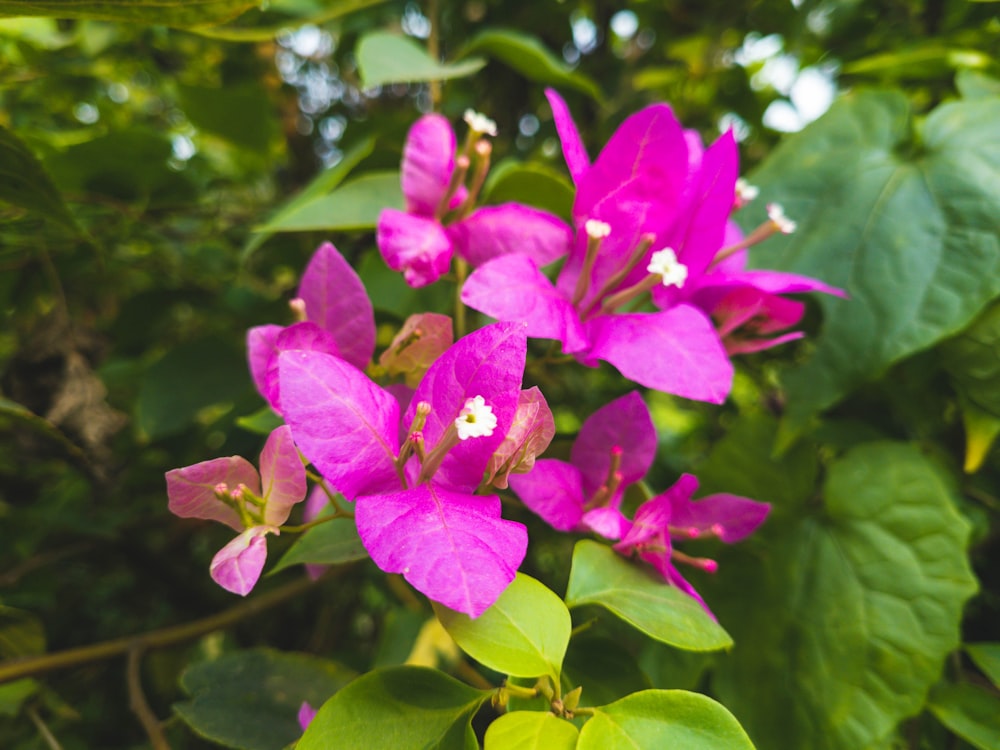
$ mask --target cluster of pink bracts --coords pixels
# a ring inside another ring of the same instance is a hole
[[[384,210],[376,236],[385,261],[414,287],[432,283],[458,263],[471,270],[460,291],[462,303],[498,320],[455,341],[449,317],[432,313],[413,316],[380,359],[381,374],[401,381],[382,386],[365,374],[376,350],[372,304],[357,274],[330,243],[319,247],[301,279],[292,326],[258,326],[247,333],[249,365],[257,389],[285,423],[268,437],[257,468],[241,457],[218,458],[166,473],[170,510],[180,516],[222,521],[239,533],[212,561],[211,575],[222,587],[244,596],[253,588],[265,564],[267,534],[277,534],[307,490],[306,460],[321,477],[309,504],[333,491],[350,503],[359,535],[372,560],[385,572],[398,573],[434,601],[475,618],[487,609],[510,583],[525,555],[528,539],[524,525],[503,519],[497,490],[508,488],[556,530],[595,533],[654,566],[664,578],[708,607],[673,564],[681,561],[713,572],[714,561],[689,557],[674,548],[674,541],[711,536],[730,543],[747,537],[765,520],[769,505],[725,493],[692,500],[698,482],[691,474],[641,505],[629,519],[620,509],[625,489],[645,476],[655,459],[656,435],[648,409],[636,390],[608,404],[585,420],[567,461],[541,458],[556,432],[551,412],[539,388],[522,388],[528,337],[553,339],[585,366],[606,360],[632,382],[687,398],[721,403],[732,388],[731,355],[765,348],[801,336],[788,330],[803,317],[803,304],[783,294],[813,291],[843,294],[809,277],[746,268],[746,248],[773,233],[795,227],[774,206],[765,225],[744,238],[729,217],[742,203],[736,144],[729,133],[705,149],[698,136],[682,128],[667,105],[653,105],[626,119],[592,164],[563,100],[551,90],[547,94],[576,192],[572,227],[544,211],[514,203],[475,207],[489,162],[492,122],[469,115],[469,136],[460,152],[452,126],[441,115],[425,115],[410,129],[401,172],[406,211]],[[563,260],[554,282],[541,267]]]

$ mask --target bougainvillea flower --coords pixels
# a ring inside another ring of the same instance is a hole
[[[245,458],[237,456],[214,459],[166,472],[169,511],[178,516],[218,521],[241,533],[216,555],[210,566],[211,577],[226,590],[245,596],[256,584],[266,560],[266,533],[279,533],[279,527],[287,520],[293,506],[305,498],[306,492],[306,473],[289,428],[283,425],[269,435],[259,459],[260,472]]]
[[[642,504],[637,510],[628,530],[614,548],[624,555],[634,554],[655,567],[666,580],[698,601],[711,616],[711,611],[697,592],[675,567],[675,562],[682,562],[713,573],[718,567],[714,560],[691,557],[675,549],[672,543],[676,540],[715,537],[726,543],[738,542],[750,535],[764,522],[770,510],[769,504],[729,494],[714,494],[696,501],[690,499],[698,487],[698,478],[686,473],[671,488]]]
[[[248,360],[252,378],[259,392],[276,412],[281,413],[277,376],[277,355],[284,350],[311,349],[339,356],[356,367],[364,369],[372,358],[375,347],[375,326],[372,304],[359,276],[331,243],[324,243],[315,252],[303,273],[294,305],[303,320],[291,326],[267,325],[251,328],[247,335]]]
[[[657,444],[657,437],[648,409],[638,392],[632,392],[611,402],[592,414],[583,424],[571,450],[569,462],[553,459],[539,459],[530,474],[510,476],[510,485],[526,506],[559,531],[592,530],[607,538],[618,539],[628,524],[619,509],[625,489],[645,476],[653,462]]]
[[[456,253],[475,267],[493,258],[515,252],[530,252],[542,266],[563,256],[568,252],[572,239],[571,229],[558,218],[544,211],[515,203],[509,203],[470,210],[479,187],[468,193],[463,186],[463,180],[471,165],[471,157],[478,157],[481,176],[485,177],[490,147],[486,140],[477,140],[484,118],[467,117],[473,131],[467,152],[456,158],[456,136],[447,119],[440,114],[429,114],[420,118],[411,128],[404,146],[401,173],[401,184],[407,210],[386,209],[381,213],[377,227],[377,244],[388,266],[403,273],[409,286],[419,287],[432,283],[447,272]],[[482,179],[472,182],[481,186]]]
[[[497,319],[527,322],[530,336],[554,339],[586,365],[609,361],[626,377],[648,387],[694,399],[718,403],[726,398],[732,383],[732,365],[711,313],[692,296],[725,247],[730,215],[735,207],[738,155],[733,134],[726,133],[705,150],[696,134],[684,131],[667,105],[652,105],[626,119],[592,165],[564,101],[551,90],[547,92],[566,161],[577,190],[572,213],[578,237],[554,285],[538,268],[540,263],[528,253],[496,257],[474,271],[463,286],[462,299],[469,306]],[[657,312],[628,312],[629,306],[649,298],[661,309]],[[756,312],[776,310],[779,304],[758,295]],[[824,284],[810,280],[809,290],[828,291]],[[744,315],[740,326],[756,319],[740,311],[729,323]],[[734,345],[732,352],[749,349]],[[762,292],[775,293],[751,283]]]
[[[396,398],[342,359],[319,351],[286,351],[279,355],[279,378],[284,415],[299,447],[331,487],[355,502],[355,518],[361,540],[375,563],[386,572],[398,573],[431,599],[475,617],[491,605],[514,577],[526,551],[527,535],[523,525],[501,519],[500,498],[476,494],[488,465],[510,431],[517,415],[526,351],[526,335],[522,325],[498,324],[481,329],[457,341],[431,366],[419,384],[402,419],[405,438],[401,441],[400,406]]]

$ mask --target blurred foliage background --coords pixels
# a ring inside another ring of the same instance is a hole
[[[624,117],[652,101],[669,101],[684,124],[710,139],[732,126],[740,142],[744,173],[766,160],[784,134],[802,129],[844,92],[875,85],[901,91],[919,116],[967,92],[1000,93],[998,3],[957,0],[666,0],[627,3],[509,0],[272,0],[259,8],[218,1],[221,25],[203,25],[180,9],[151,10],[140,1],[121,5],[127,12],[68,10],[51,1],[46,16],[20,16],[15,2],[0,2],[0,392],[0,658],[55,652],[208,617],[235,604],[207,575],[209,559],[226,538],[223,530],[168,515],[162,472],[218,455],[256,455],[263,440],[255,418],[261,405],[246,371],[242,337],[249,326],[289,320],[286,303],[313,248],[329,238],[357,265],[373,297],[384,345],[412,309],[450,311],[450,289],[410,290],[381,263],[370,226],[386,196],[359,189],[320,223],[299,209],[351,178],[396,170],[406,129],[436,96],[427,83],[370,84],[380,72],[359,53],[359,40],[374,30],[401,33],[452,64],[482,58],[481,71],[442,82],[439,108],[455,122],[469,106],[499,122],[488,201],[516,194],[567,215],[562,159],[543,88],[553,84],[567,99],[593,156]],[[203,637],[152,650],[143,659],[145,696],[161,718],[186,697],[178,678],[186,667],[234,649],[258,646],[323,654],[359,671],[405,659],[427,612],[368,565],[358,565],[299,596]],[[96,660],[0,687],[0,747],[127,748],[149,746],[143,728],[132,714],[124,657]],[[960,467],[965,450],[958,391],[933,352],[902,361],[839,404],[819,437],[829,452],[856,441],[858,432],[915,441],[946,464]],[[808,344],[743,359],[733,398],[722,410],[651,395],[663,444],[654,476],[664,484],[700,461],[741,411],[781,414],[777,366],[806,355]],[[967,641],[1000,640],[997,453],[986,453],[981,471],[963,484],[964,510],[974,526],[972,561],[982,589],[967,611]],[[581,419],[624,388],[620,381],[588,372],[552,379],[534,372],[555,409],[560,433],[569,439]],[[561,590],[569,538],[544,538],[539,522],[515,511],[537,540],[525,569]],[[915,747],[960,747],[926,714],[900,735]],[[174,748],[214,747],[174,716],[166,727]],[[260,589],[277,592],[300,578],[288,570],[262,582]],[[518,162],[530,162],[530,170],[502,176]]]

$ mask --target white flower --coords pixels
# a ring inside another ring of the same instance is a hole
[[[471,109],[467,109],[464,113],[463,118],[470,128],[477,133],[488,135],[495,137],[497,134],[497,126],[495,121]]]
[[[591,219],[586,221],[585,226],[585,230],[588,236],[592,239],[602,239],[608,237],[611,231],[611,226],[598,220]]]
[[[740,205],[744,205],[756,198],[759,194],[759,188],[749,183],[746,179],[741,177],[736,180],[735,187],[737,200]]]
[[[777,230],[784,234],[791,234],[796,230],[797,226],[796,222],[786,217],[781,205],[776,203],[771,203],[767,205],[767,213],[769,219]]]
[[[497,419],[492,411],[492,407],[486,404],[483,396],[474,396],[476,397],[467,399],[454,424],[458,432],[459,439],[463,441],[471,437],[490,437],[497,425]]]
[[[664,286],[675,286],[682,288],[686,280],[688,273],[687,267],[679,262],[673,249],[665,248],[654,252],[647,267],[648,272],[660,275]]]

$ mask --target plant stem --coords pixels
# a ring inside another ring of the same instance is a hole
[[[138,644],[128,650],[126,674],[130,708],[137,717],[145,730],[153,750],[172,750],[162,730],[160,721],[151,709],[146,700],[142,687],[140,669],[142,656],[145,650],[143,646]]]
[[[212,616],[180,625],[159,629],[60,652],[11,660],[0,665],[0,684],[22,678],[108,659],[125,654],[137,647],[148,649],[162,648],[193,639],[216,630],[223,629],[293,598],[310,588],[314,583],[307,578],[303,578],[281,588],[266,593]],[[349,566],[342,566],[331,570],[325,577],[341,575]]]

